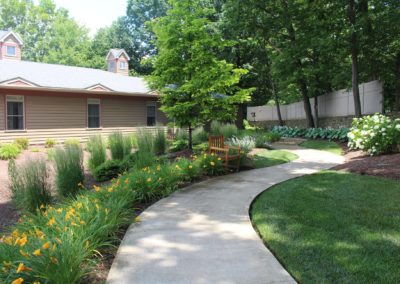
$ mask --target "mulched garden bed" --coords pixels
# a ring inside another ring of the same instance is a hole
[[[396,180],[400,180],[400,153],[395,154],[391,154],[376,156],[370,156],[366,154],[361,151],[349,151],[347,150],[344,156],[346,160],[344,164],[337,166],[332,169],[338,170],[361,174],[362,175],[369,175],[383,177]]]

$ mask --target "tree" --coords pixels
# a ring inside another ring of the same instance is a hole
[[[216,29],[215,22],[210,21],[210,17],[215,11],[212,5],[199,0],[170,0],[171,7],[166,16],[158,19],[153,23],[152,27],[156,37],[156,46],[158,50],[154,67],[155,69],[150,79],[151,85],[161,93],[162,110],[181,127],[187,127],[189,132],[189,148],[192,149],[192,129],[197,126],[213,119],[230,120],[234,119],[236,109],[236,105],[249,100],[252,89],[242,89],[238,87],[241,76],[248,72],[244,69],[234,68],[233,64],[230,64],[216,56],[231,43],[222,39],[220,32]]]

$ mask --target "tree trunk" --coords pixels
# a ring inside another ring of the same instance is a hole
[[[246,105],[244,104],[239,104],[238,107],[236,119],[235,123],[238,129],[244,129],[244,126],[243,121],[245,118],[245,111]]]
[[[358,44],[357,35],[355,30],[356,18],[356,7],[355,0],[349,0],[349,7],[348,11],[350,23],[353,30],[351,34],[350,42],[351,48],[352,70],[352,88],[354,101],[355,113],[355,117],[362,117],[361,106],[359,89],[358,74]]]
[[[188,131],[188,148],[189,150],[193,150],[192,134],[192,130],[193,130],[191,126],[191,124],[189,124]]]
[[[306,116],[308,129],[309,128],[314,128],[314,122],[312,114],[311,106],[310,101],[308,96],[308,92],[306,83],[302,80],[299,80],[298,84],[300,85],[300,90],[302,95],[304,108]]]
[[[318,96],[315,96],[314,99],[314,114],[315,112],[314,121],[315,127],[318,128],[319,126],[319,120],[318,103]]]
[[[400,54],[399,52],[397,56],[396,67],[396,77],[395,94],[395,109],[396,111],[400,111]]]
[[[271,79],[271,85],[274,98],[276,106],[277,112],[279,123],[280,126],[283,126],[284,124],[281,113],[280,104],[279,99],[277,93],[275,89],[275,84],[274,84]]]

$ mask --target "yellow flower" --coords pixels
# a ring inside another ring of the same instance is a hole
[[[50,242],[45,242],[47,243],[43,244],[42,248],[46,250],[50,248]]]
[[[42,255],[41,254],[41,250],[39,249],[35,250],[33,253],[33,255],[38,256]]]
[[[221,161],[221,158],[219,156],[218,161]]]
[[[25,246],[28,241],[27,237],[25,236],[26,237],[19,238],[16,240],[15,245],[17,245],[17,244],[21,247]]]
[[[56,222],[55,218],[53,216],[47,223],[48,226],[53,226]]]
[[[110,186],[108,189],[108,193],[109,191],[111,193],[113,190],[112,186],[111,188]]]
[[[15,279],[14,282],[13,280],[11,284],[20,284],[24,282],[24,279],[22,278],[17,278],[19,279]]]
[[[6,267],[10,267],[12,264],[12,263],[10,260],[9,262],[3,261],[3,265]]]
[[[55,238],[58,243],[61,244],[62,243],[61,239],[57,238]]]
[[[176,169],[180,170],[181,168],[180,169],[179,165],[174,166],[176,167]]]
[[[78,184],[78,187],[84,187],[82,183],[80,181]]]
[[[28,256],[30,255],[22,250],[20,250],[20,254],[25,257],[30,257]]]
[[[129,183],[129,179],[127,177],[124,181],[125,184],[128,184]]]
[[[18,229],[16,229],[12,232],[12,236],[15,238],[18,238],[19,237],[19,233]]]
[[[93,187],[96,192],[98,192],[102,189],[98,186],[94,185]]]
[[[149,177],[147,180],[147,182],[151,182],[153,180]]]
[[[191,165],[189,165],[189,169],[192,169],[194,167]]]
[[[57,258],[53,257],[50,257],[51,262],[54,264],[58,264],[58,262]]]
[[[45,207],[44,203],[43,205],[42,203],[39,208],[42,209],[46,208]]]
[[[63,209],[61,208],[60,208],[55,211],[58,213],[62,213]]]
[[[136,216],[138,217],[135,217],[134,221],[138,223],[142,221],[141,220],[140,216]]]
[[[17,270],[15,271],[18,273],[25,271],[29,271],[33,269],[30,268],[28,268],[23,264],[25,263],[20,263],[18,266]]]
[[[13,241],[13,239],[10,235],[9,237],[5,237],[2,239],[2,243],[3,242],[8,245],[12,245]]]
[[[211,166],[215,166],[215,163],[211,161],[210,164]]]
[[[158,165],[156,169],[158,170],[156,171],[160,171],[161,169],[160,165]]]

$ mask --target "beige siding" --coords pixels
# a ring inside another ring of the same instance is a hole
[[[86,116],[87,101],[86,98],[64,97],[51,97],[25,96],[26,114],[26,125],[27,129],[46,129],[69,128],[86,128],[87,121]]]
[[[4,95],[0,95],[0,130],[4,130],[5,124],[4,118],[5,116],[5,108],[4,99]]]
[[[101,99],[101,117],[102,127],[127,127],[142,126],[146,126],[146,101],[141,100],[123,99],[114,99]]]

